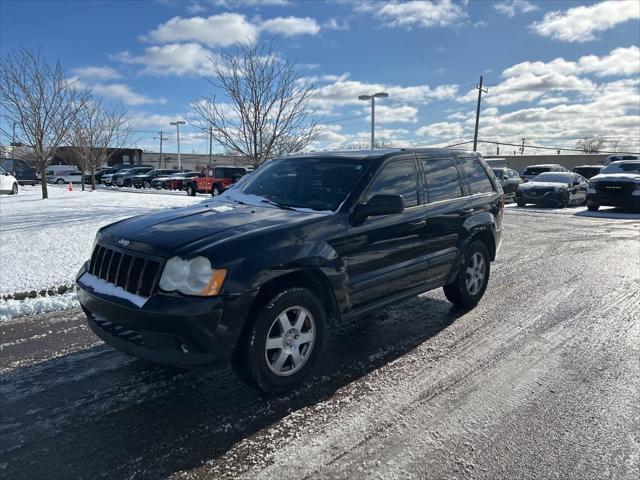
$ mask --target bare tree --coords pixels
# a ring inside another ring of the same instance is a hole
[[[80,90],[71,82],[65,78],[60,64],[51,65],[37,52],[21,49],[15,53],[7,55],[0,63],[0,104],[8,125],[17,124],[16,141],[28,145],[33,149],[34,155],[30,162],[37,170],[41,176],[42,198],[48,198],[45,171],[56,149],[63,143],[75,121],[78,112],[83,106],[86,100],[86,92]]]
[[[576,144],[577,148],[585,153],[590,154],[597,153],[601,151],[605,145],[605,141],[603,137],[596,135],[591,135],[593,136],[581,138]]]
[[[130,140],[131,129],[127,111],[123,106],[107,107],[100,100],[92,99],[84,104],[83,108],[79,111],[74,124],[68,135],[68,142],[72,147],[73,156],[77,165],[85,172],[90,172],[92,190],[96,189],[95,176],[96,170],[106,162],[109,154],[118,149],[124,148]],[[83,177],[83,190],[84,188],[84,175]]]
[[[612,152],[613,153],[625,153],[630,151],[630,149],[628,145],[623,142],[619,139],[616,139],[609,141],[609,145],[608,150]]]
[[[214,88],[223,92],[225,98],[221,102],[214,94],[196,98],[192,104],[195,126],[208,133],[211,127],[212,137],[226,150],[247,157],[254,167],[277,155],[301,150],[314,140],[320,132],[317,122],[310,118],[308,104],[314,88],[305,83],[296,71],[295,64],[277,57],[269,47],[259,47],[253,44],[239,46],[237,53],[224,52],[215,61],[210,59],[215,78],[209,80]]]

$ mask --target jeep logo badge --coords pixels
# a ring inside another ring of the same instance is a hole
[[[126,247],[130,244],[130,241],[124,238],[121,238],[118,242],[121,246]]]

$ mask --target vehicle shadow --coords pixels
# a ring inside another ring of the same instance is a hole
[[[627,219],[640,220],[640,212],[634,212],[634,210],[615,207],[611,208],[601,208],[596,211],[583,210],[575,213],[576,216],[585,217],[599,218],[618,219]]]
[[[332,396],[338,389],[406,353],[443,330],[462,314],[447,302],[430,294],[409,300],[348,326],[331,331],[317,374],[298,389],[283,397],[263,395],[240,382],[230,370],[206,373],[168,369],[131,358],[102,345],[13,371],[0,378],[0,415],[3,425],[3,440],[0,446],[3,474],[10,478],[40,478],[46,473],[47,478],[163,478],[174,472],[196,468],[226,452],[236,443],[301,408],[315,404]]]

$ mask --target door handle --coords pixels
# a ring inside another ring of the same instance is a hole
[[[461,211],[461,212],[466,214],[467,213],[471,213],[475,210],[474,209],[473,207],[469,207],[467,208],[463,208]]]
[[[410,222],[410,225],[413,226],[423,226],[427,223],[425,219],[421,219],[419,220],[415,220]]]

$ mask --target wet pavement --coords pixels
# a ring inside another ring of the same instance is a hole
[[[640,459],[640,220],[601,211],[598,218],[536,209],[509,210],[505,221],[507,232],[485,296],[477,308],[465,314],[451,307],[440,290],[406,301],[331,334],[315,377],[286,397],[263,396],[238,381],[230,370],[207,373],[168,369],[133,359],[106,346],[89,331],[78,309],[0,323],[0,478],[297,478],[638,478]]]

